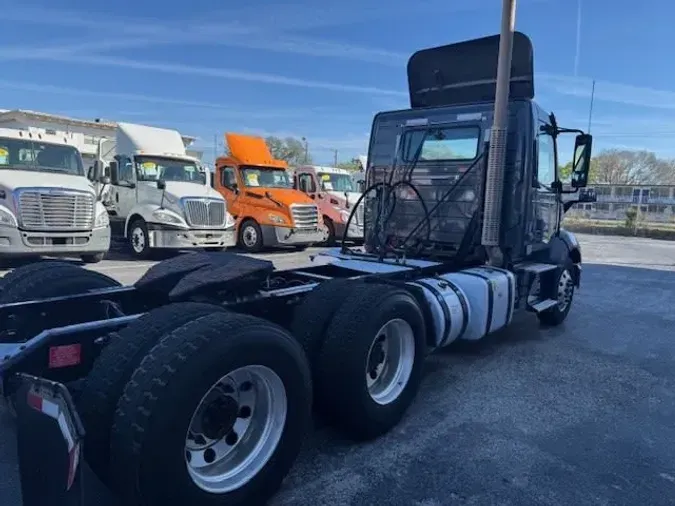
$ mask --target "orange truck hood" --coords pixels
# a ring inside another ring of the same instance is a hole
[[[298,190],[286,188],[275,188],[253,187],[246,187],[245,192],[256,194],[262,197],[268,192],[274,200],[286,206],[296,203],[299,204],[312,204],[315,202],[304,193]]]
[[[250,165],[258,165],[284,168],[288,168],[286,161],[274,159],[265,141],[262,137],[231,133],[225,133],[225,140],[232,156],[238,160],[241,164]]]

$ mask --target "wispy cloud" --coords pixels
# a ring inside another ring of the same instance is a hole
[[[675,91],[661,90],[648,87],[636,86],[601,80],[596,80],[595,93],[595,100],[611,102],[657,109],[675,109]],[[548,73],[537,73],[537,81],[550,91],[563,95],[591,99],[593,79],[587,77],[578,77]]]
[[[78,97],[85,97],[103,98],[134,102],[140,102],[173,106],[201,110],[195,119],[202,119],[205,113],[213,119],[227,118],[236,119],[276,119],[301,118],[309,113],[308,111],[296,109],[273,110],[265,109],[257,111],[243,110],[237,110],[227,105],[210,102],[170,98],[138,94],[98,91],[14,81],[0,80],[0,89],[13,89],[44,94],[68,95]],[[141,115],[137,112],[120,112],[125,115]]]
[[[243,81],[336,91],[364,94],[398,96],[408,96],[404,91],[365,86],[320,81],[296,78],[273,74],[253,72],[235,69],[197,66],[179,63],[153,62],[135,60],[124,58],[101,56],[63,55],[57,54],[45,58],[53,61],[68,62],[73,63],[119,67],[158,72],[187,75],[193,75]]]

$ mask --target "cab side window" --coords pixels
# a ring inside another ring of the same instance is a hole
[[[134,169],[133,164],[131,158],[127,156],[118,155],[114,157],[118,164],[118,174],[119,180],[130,183],[134,182]]]
[[[221,167],[221,186],[228,188],[234,188],[236,185],[236,178],[234,170],[232,167]]]
[[[537,162],[537,170],[535,186],[543,185],[549,188],[556,179],[555,160],[555,149],[552,135],[541,132],[538,137],[537,146],[538,151]]]
[[[306,193],[312,193],[316,192],[316,187],[313,176],[307,173],[303,173],[298,176],[298,184],[300,190]]]

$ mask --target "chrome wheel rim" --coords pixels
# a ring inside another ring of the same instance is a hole
[[[257,239],[257,232],[253,226],[245,226],[244,230],[242,235],[244,244],[248,247],[252,247],[256,245]]]
[[[234,370],[219,380],[201,400],[191,419],[185,440],[185,459],[189,475],[194,483],[204,491],[217,494],[228,493],[241,487],[254,478],[269,461],[277,447],[284,430],[288,406],[286,391],[281,378],[270,368],[259,365],[251,365]]]
[[[415,357],[415,342],[413,330],[409,323],[402,319],[397,318],[389,321],[383,325],[377,333],[371,345],[367,356],[366,371],[366,383],[370,397],[377,403],[381,405],[386,405],[396,400],[401,394],[407,385],[412,373]]]
[[[144,231],[139,227],[135,227],[132,232],[132,236],[131,241],[133,250],[137,253],[141,253],[144,249],[146,244],[146,240]]]
[[[558,281],[557,292],[558,307],[561,312],[564,312],[568,307],[571,304],[574,290],[574,283],[571,275],[568,270],[563,270]]]

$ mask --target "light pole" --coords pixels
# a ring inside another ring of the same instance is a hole
[[[487,247],[490,263],[498,265],[502,263],[502,254],[500,248],[500,234],[505,161],[506,153],[508,114],[508,108],[513,41],[515,26],[515,18],[516,0],[503,0],[496,83],[493,125],[491,129],[487,168],[484,208],[484,216],[481,239],[481,244]]]

